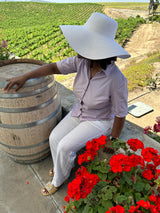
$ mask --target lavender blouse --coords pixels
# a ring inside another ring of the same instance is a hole
[[[113,61],[106,69],[107,70],[103,70],[95,75],[91,80],[90,77],[90,69],[88,61],[85,59],[76,57],[71,57],[58,62],[57,61],[57,66],[59,70],[62,74],[77,73],[74,81],[73,90],[74,94],[78,100],[78,104],[73,107],[71,115],[76,117],[80,117],[80,121],[89,120],[110,120],[114,118],[114,116],[121,117],[126,117],[128,110],[128,103],[127,105],[128,96],[127,81],[125,77]]]

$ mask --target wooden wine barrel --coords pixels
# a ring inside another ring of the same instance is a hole
[[[34,163],[39,161],[45,158],[49,155],[50,151],[48,139],[51,131],[57,124],[61,119],[61,114],[62,114],[60,98],[58,94],[57,87],[56,83],[53,76],[42,77],[28,80],[23,87],[16,94],[13,89],[7,93],[3,89],[7,83],[6,79],[23,74],[39,67],[43,62],[32,60],[17,59],[15,60],[8,60],[0,63],[0,145],[10,158],[17,162],[26,164],[30,163]]]

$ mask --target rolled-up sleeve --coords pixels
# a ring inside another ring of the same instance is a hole
[[[128,111],[128,93],[127,80],[122,74],[120,77],[113,82],[112,87],[112,91],[111,100],[113,108],[114,115],[117,117],[125,117],[127,115]]]
[[[70,57],[66,59],[56,62],[58,68],[61,73],[65,75],[66,74],[74,73],[77,72],[76,65],[76,56],[74,57]]]

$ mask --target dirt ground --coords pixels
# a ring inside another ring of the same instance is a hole
[[[144,18],[147,18],[148,16],[148,11],[134,10],[126,9],[122,9],[108,8],[104,8],[104,12],[109,16],[114,19],[120,18],[124,18],[125,19],[131,16],[133,17],[137,17],[135,16],[139,15]]]
[[[125,48],[131,55],[132,56],[128,59],[124,60],[119,60],[117,64],[120,68],[124,68],[128,63],[134,59],[135,61],[139,61],[146,57],[147,54],[150,53],[155,52],[160,50],[160,23],[156,23],[148,24],[142,24],[133,34],[130,40],[126,45]],[[148,11],[133,10],[123,9],[105,8],[104,11],[107,15],[115,19],[122,17],[123,18],[127,18],[131,16],[135,18],[138,14],[139,15],[144,18],[148,18]]]

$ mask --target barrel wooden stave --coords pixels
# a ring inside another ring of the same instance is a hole
[[[56,117],[56,119],[54,118],[50,119],[49,121],[38,126],[39,125],[29,128],[21,129],[11,129],[9,130],[0,128],[0,132],[1,138],[5,143],[2,144],[0,141],[0,144],[5,152],[13,159],[18,162],[25,163],[29,162],[32,163],[36,161],[35,159],[39,160],[44,158],[44,154],[48,153],[49,155],[50,151],[49,148],[48,137],[54,126],[58,123],[61,118],[61,111],[59,111]]]
[[[19,124],[25,124],[35,122],[43,119],[48,116],[59,107],[60,103],[58,95],[56,93],[55,97],[52,98],[48,101],[50,102],[45,102],[43,103],[47,106],[43,107],[43,105],[38,105],[37,105],[32,111],[30,107],[23,109],[24,108],[19,108],[19,113],[17,108],[17,113],[14,108],[10,108],[6,109],[9,111],[10,109],[10,112],[1,112],[0,123],[1,121],[0,126],[3,127],[3,125],[13,125],[13,127]],[[42,108],[38,109],[38,107],[40,107],[42,106]],[[26,112],[24,112],[21,110],[26,110]],[[13,109],[13,113],[12,111]]]
[[[24,108],[38,106],[49,100],[52,96],[53,95],[57,93],[57,88],[55,83],[54,86],[51,87],[47,90],[41,93],[40,93],[26,97],[17,98],[0,98],[0,108]],[[1,92],[0,94],[1,96]],[[8,95],[10,95],[9,93]],[[15,100],[16,99],[16,102]]]

